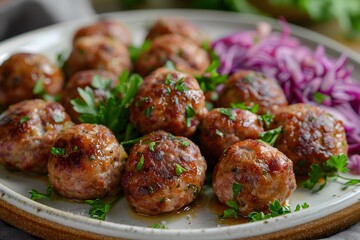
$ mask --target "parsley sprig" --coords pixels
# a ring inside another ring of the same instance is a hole
[[[233,198],[225,203],[225,204],[231,208],[225,210],[222,215],[221,217],[224,218],[237,218],[238,216],[238,210],[239,208],[237,203],[234,199],[239,195],[242,189],[242,185],[236,182],[234,182],[232,186],[233,196]]]
[[[53,191],[53,188],[49,186],[48,185],[46,192],[47,193],[41,193],[35,189],[32,189],[30,192],[29,190],[30,198],[35,201],[41,199],[50,199],[52,195]]]
[[[259,106],[258,104],[255,104],[251,106],[244,105],[246,104],[243,102],[239,102],[241,103],[232,103],[230,104],[231,108],[236,108],[250,111],[251,112],[256,114],[258,112]]]
[[[130,122],[128,116],[129,112],[128,108],[132,101],[139,87],[143,80],[138,74],[132,74],[130,75],[128,71],[124,71],[119,78],[119,83],[114,89],[109,89],[110,84],[109,81],[105,81],[101,82],[98,77],[95,76],[92,82],[92,87],[106,91],[106,100],[96,103],[93,88],[87,87],[85,89],[77,88],[81,98],[71,100],[74,110],[80,114],[79,119],[81,122],[105,125],[114,132],[120,142],[135,138],[138,135],[134,127]]]
[[[288,214],[292,212],[290,206],[287,205],[283,206],[282,206],[278,200],[274,200],[274,202],[269,204],[269,209],[270,213],[266,214],[263,213],[265,212],[253,212],[248,215],[248,218],[250,222],[253,222],[267,219],[283,215]],[[295,209],[295,212],[299,211],[299,210],[308,208],[310,206],[306,202],[302,204],[303,205],[298,204]]]
[[[130,47],[128,48],[130,56],[131,59],[133,63],[136,63],[137,60],[142,53],[150,49],[151,45],[151,41],[147,40],[145,40],[141,46],[130,45]]]
[[[301,183],[301,186],[314,192],[321,191],[326,185],[330,181],[334,181],[339,178],[347,181],[343,185],[343,190],[350,186],[355,185],[360,183],[360,179],[356,179],[345,177],[338,173],[346,173],[349,171],[347,167],[348,163],[348,157],[344,154],[340,154],[336,156],[331,156],[330,159],[320,166],[321,165],[315,164],[310,165],[311,170],[309,174],[309,178],[305,181]],[[323,182],[319,183],[321,179]]]
[[[84,202],[92,207],[89,209],[89,213],[90,217],[96,219],[101,220],[105,220],[106,214],[110,211],[111,205],[112,204],[106,203],[102,200],[98,198],[99,199],[91,200],[87,200]]]
[[[276,128],[265,132],[260,133],[259,136],[261,140],[273,146],[277,138],[281,132],[282,130],[282,126],[280,126]]]
[[[225,82],[228,77],[227,75],[220,75],[217,71],[221,64],[219,59],[215,52],[211,49],[209,49],[209,53],[211,58],[212,59],[210,64],[203,75],[199,75],[195,77],[199,84],[201,88],[204,92],[209,91],[214,91],[218,85],[224,82]]]

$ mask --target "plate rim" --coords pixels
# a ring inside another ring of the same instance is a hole
[[[77,223],[88,224],[84,226],[92,228],[94,233],[100,233],[96,227],[111,231],[109,236],[130,238],[135,237],[145,238],[154,233],[162,239],[166,239],[170,237],[179,236],[183,238],[196,237],[204,237],[201,235],[227,234],[232,233],[227,237],[247,237],[258,236],[264,234],[257,229],[265,224],[262,222],[248,223],[239,225],[216,228],[180,229],[170,229],[164,230],[138,226],[133,226],[109,222],[105,222],[66,212],[34,201],[14,191],[0,183],[0,188],[1,198],[7,202],[25,211],[39,216],[47,220],[55,222],[59,217],[71,220],[63,225],[81,230],[85,230]],[[174,15],[182,16],[195,14],[198,20],[214,19],[214,13],[216,20],[220,19],[219,15],[223,16],[223,22],[230,22],[234,23],[243,21],[245,18],[247,23],[254,21],[265,21],[271,24],[276,30],[280,29],[278,21],[273,19],[247,14],[213,10],[175,9],[152,9],[150,10],[136,10],[115,12],[92,16],[88,18],[55,24],[50,26],[16,36],[0,43],[0,56],[5,48],[14,48],[13,46],[35,35],[56,29],[62,29],[75,23],[78,24],[95,21],[100,18],[115,18],[122,19],[118,17],[122,14],[124,18],[138,14],[149,14],[153,16],[164,15]],[[292,36],[300,37],[322,45],[338,54],[345,53],[352,62],[359,65],[360,63],[360,55],[339,43],[323,35],[301,27],[290,24]],[[268,224],[277,223],[273,229],[274,232],[289,228],[299,224],[300,215],[304,215],[308,221],[310,221],[329,215],[325,213],[329,205],[316,210],[319,217],[313,218],[310,209],[305,209],[298,213],[294,213],[267,220]],[[360,191],[354,193],[350,192],[345,194],[341,200],[332,202],[330,206],[337,210],[341,210],[360,202]],[[257,232],[240,236],[234,233],[238,230],[249,226],[249,223]],[[284,226],[282,223],[289,222],[289,218],[293,219],[292,224]],[[120,236],[116,234],[120,231],[125,234]],[[102,234],[108,236],[109,232]],[[333,213],[338,212],[333,209]],[[54,214],[45,214],[50,212]],[[41,209],[40,213],[37,209]],[[311,35],[311,40],[308,36]],[[233,17],[231,21],[229,19]]]

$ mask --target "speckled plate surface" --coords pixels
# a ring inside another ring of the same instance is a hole
[[[50,201],[44,200],[37,202],[30,200],[28,193],[32,188],[44,192],[48,186],[47,177],[26,176],[20,173],[8,172],[0,166],[0,218],[36,235],[50,239],[69,239],[69,237],[81,239],[111,239],[115,238],[126,239],[224,239],[255,238],[276,239],[280,237],[310,238],[327,235],[350,225],[360,220],[359,208],[360,187],[353,187],[343,190],[340,183],[332,183],[319,193],[312,194],[302,189],[297,189],[290,199],[290,206],[305,202],[309,202],[310,208],[298,212],[260,222],[231,225],[219,221],[217,214],[219,210],[214,196],[210,187],[206,187],[197,202],[178,214],[163,215],[156,217],[149,217],[139,216],[134,213],[124,198],[120,198],[111,210],[105,221],[94,220],[88,217],[89,206],[82,203],[71,202],[58,198]],[[215,39],[235,31],[254,28],[259,21],[269,22],[275,30],[280,28],[277,22],[272,20],[241,14],[208,11],[186,10],[146,10],[114,13],[105,15],[101,17],[120,19],[126,24],[132,33],[134,43],[141,43],[151,22],[159,16],[177,16],[182,17],[197,24]],[[97,20],[94,18],[56,25],[22,35],[18,37],[0,43],[0,63],[12,53],[26,51],[43,53],[55,61],[57,53],[70,50],[70,45],[73,32],[81,26]],[[329,39],[313,32],[300,28],[292,26],[293,35],[301,39],[303,43],[313,48],[319,43],[325,46],[329,55],[336,57],[341,53],[345,53],[350,57],[350,62],[354,67],[356,76],[360,73],[360,56]],[[160,221],[165,221],[169,229],[165,230],[153,229],[147,226]]]

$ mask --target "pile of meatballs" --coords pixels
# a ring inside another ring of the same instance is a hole
[[[269,79],[261,73],[247,70],[241,70],[229,76],[227,80],[213,92],[203,92],[194,76],[204,75],[211,61],[209,52],[202,47],[203,42],[210,42],[209,37],[194,25],[181,19],[165,18],[156,21],[145,38],[151,42],[150,48],[141,53],[135,63],[131,61],[128,49],[131,43],[130,33],[124,24],[116,20],[103,20],[83,27],[74,33],[72,49],[61,70],[44,55],[33,53],[15,53],[0,65],[0,108],[5,110],[0,116],[0,162],[6,169],[31,174],[48,174],[50,187],[61,197],[80,201],[115,196],[121,191],[137,213],[148,215],[154,215],[178,210],[191,203],[201,192],[207,172],[212,174],[212,185],[214,193],[222,204],[232,199],[238,203],[238,215],[246,216],[254,210],[268,212],[268,203],[278,200],[283,206],[297,186],[295,176],[307,176],[313,163],[321,164],[327,161],[332,155],[347,154],[347,143],[342,123],[317,106],[302,104],[289,105],[282,90],[275,79]],[[111,87],[116,87],[119,75],[125,70],[139,74],[145,78],[128,110],[130,121],[142,135],[141,139],[126,152],[113,133],[105,126],[79,122],[79,115],[73,108],[70,100],[80,98],[78,88],[91,87],[94,92],[95,104],[107,98],[103,90],[94,88],[91,84],[94,77],[104,80],[111,79]],[[282,130],[272,147],[259,139],[260,133],[282,126]],[[43,94],[61,97],[59,102],[44,101],[32,90],[41,81]],[[231,103],[242,103],[248,106],[260,106],[256,114],[246,110],[231,107]],[[274,118],[269,126],[261,120],[261,114],[272,114]],[[163,66],[168,61],[173,62],[177,70],[168,69]],[[241,185],[241,191],[234,197],[233,184]],[[212,102],[215,108],[207,110],[206,101]],[[218,96],[211,99],[206,96]]]

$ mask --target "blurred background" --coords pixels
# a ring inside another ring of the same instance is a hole
[[[360,0],[247,0],[135,0],[63,0],[59,1],[55,0],[0,0],[0,41],[25,32],[59,22],[86,17],[100,13],[128,10],[163,8],[183,8],[210,9],[250,13],[278,18],[280,16],[284,16],[288,21],[311,29],[326,35],[360,52]]]

